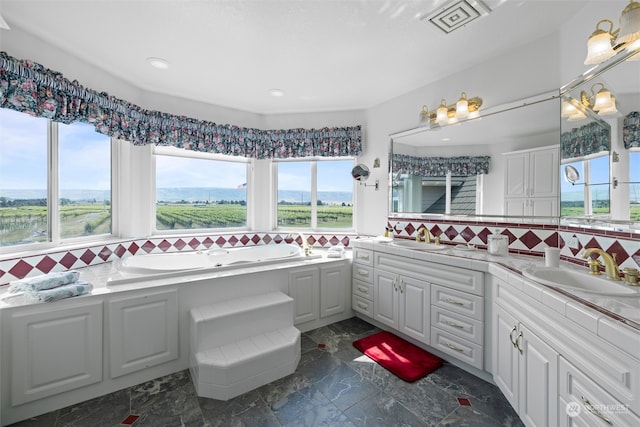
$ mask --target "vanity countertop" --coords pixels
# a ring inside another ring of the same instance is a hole
[[[553,309],[568,317],[572,318],[581,325],[598,333],[598,325],[613,321],[622,323],[640,333],[640,292],[634,296],[612,296],[595,294],[545,285],[524,277],[521,273],[526,269],[544,266],[544,259],[540,257],[512,254],[505,256],[490,255],[486,250],[450,245],[445,249],[434,251],[417,250],[396,245],[391,242],[381,242],[374,238],[352,239],[351,246],[399,255],[422,261],[438,263],[480,271],[487,272],[509,283],[513,283],[527,293]],[[582,268],[563,261],[560,268],[583,270]],[[410,240],[402,239],[402,243]]]

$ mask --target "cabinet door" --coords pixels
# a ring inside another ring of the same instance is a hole
[[[319,290],[320,286],[319,273],[318,268],[308,268],[310,269],[295,270],[290,272],[289,277],[289,294],[294,300],[294,324],[298,324],[313,320],[319,319]]]
[[[496,305],[493,320],[493,332],[494,342],[492,368],[494,381],[514,409],[518,411],[518,396],[519,354],[512,344],[515,340],[518,334],[517,322],[515,317],[500,307]]]
[[[511,216],[524,216],[528,214],[528,205],[527,203],[528,199],[524,198],[514,198],[510,199],[505,197],[505,210],[504,214]]]
[[[530,210],[529,208],[530,215],[537,216],[558,216],[558,196],[552,197],[530,199]]]
[[[47,311],[29,312],[31,311],[17,312],[11,316],[11,402],[14,406],[57,394],[102,381],[102,366],[103,346],[102,301],[93,301],[82,298],[81,306],[70,305],[66,301],[54,304]]]
[[[345,273],[343,263],[336,266],[320,267],[320,317],[322,318],[345,312],[346,304],[346,293],[349,287],[346,282],[347,278]]]
[[[178,301],[177,290],[159,292],[131,297],[111,299],[108,304],[109,315],[110,359],[110,376],[113,378],[173,360],[178,359]]]
[[[507,156],[505,160],[505,197],[519,197],[528,196],[529,186],[528,180],[529,176],[529,153],[519,153]]]
[[[430,342],[430,285],[426,282],[417,279],[401,276],[398,286],[399,294],[399,322],[398,327],[400,331],[427,344]]]
[[[558,362],[558,353],[523,325],[520,325],[520,331],[517,346],[518,353],[522,351],[519,363],[519,415],[525,425],[542,427],[556,424],[557,416]]]
[[[379,321],[387,325],[397,328],[398,320],[398,299],[397,284],[398,278],[396,274],[379,271],[374,271],[374,318]]]
[[[559,150],[556,148],[541,150],[535,150],[530,153],[530,159],[529,163],[530,167],[530,186],[529,196],[536,197],[550,197],[558,195],[559,160],[558,162]]]

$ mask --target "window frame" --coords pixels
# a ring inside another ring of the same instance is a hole
[[[180,235],[186,232],[191,234],[200,235],[215,233],[245,231],[252,229],[253,221],[252,221],[254,209],[251,193],[253,186],[253,166],[254,160],[249,158],[188,150],[173,147],[159,146],[153,146],[152,153],[152,174],[153,200],[151,212],[152,233],[154,236],[167,235]],[[157,179],[156,156],[177,157],[215,161],[220,161],[245,164],[246,186],[247,195],[246,200],[246,223],[244,227],[204,228],[175,229],[159,230],[157,227]]]
[[[356,161],[356,157],[307,157],[303,158],[281,159],[274,159],[272,163],[272,191],[273,197],[271,210],[273,219],[271,225],[272,230],[280,230],[286,232],[297,231],[309,233],[351,233],[356,231],[356,217],[357,195],[355,180],[352,180],[352,220],[351,227],[347,228],[319,228],[317,224],[317,182],[317,166],[319,162],[327,161],[351,161],[353,167]],[[311,221],[309,228],[286,227],[278,226],[278,164],[283,163],[291,163],[293,162],[306,162],[311,163],[311,187],[310,191]]]
[[[86,245],[87,243],[106,242],[113,239],[117,234],[116,228],[118,207],[116,202],[118,198],[118,188],[115,171],[116,141],[109,136],[110,171],[111,221],[111,233],[106,233],[84,236],[65,238],[60,237],[61,226],[60,213],[60,206],[59,141],[58,122],[46,118],[47,174],[47,187],[46,191],[47,197],[47,241],[12,245],[0,247],[0,254],[28,252],[47,250],[64,246]],[[15,112],[23,115],[27,113]]]

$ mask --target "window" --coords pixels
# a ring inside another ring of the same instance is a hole
[[[277,207],[276,211],[277,227],[282,228],[335,229],[353,229],[353,180],[350,174],[355,162],[351,159],[345,160],[279,161],[275,162],[277,169]]]
[[[70,125],[58,124],[58,131],[59,173],[60,203],[59,209],[60,227],[60,237],[67,238],[111,233],[111,173],[110,138],[96,132],[92,126],[80,123],[75,123]]]
[[[209,154],[192,153],[187,151],[156,147],[156,227],[157,231],[166,230],[226,228],[247,227],[247,159],[226,158]]]
[[[609,182],[609,157],[607,153],[596,157],[562,164],[560,173],[564,178],[561,185],[561,216],[601,215],[610,213]]]
[[[109,137],[96,133],[93,126],[80,123],[69,125],[59,124],[8,109],[0,109],[0,246],[11,246],[34,243],[57,242],[67,239],[111,233],[111,143]]]

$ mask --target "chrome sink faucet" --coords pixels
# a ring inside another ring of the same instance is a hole
[[[616,260],[616,254],[610,255],[602,249],[596,248],[586,248],[583,254],[583,258],[586,259],[593,253],[599,254],[602,258],[604,262],[605,266],[605,272],[610,280],[620,281],[619,269]]]
[[[295,243],[296,241],[296,236],[299,236],[301,240],[301,247],[302,247],[305,254],[305,256],[309,256],[311,252],[311,248],[312,249],[304,235],[300,232],[292,232],[288,234],[287,238],[292,238]]]
[[[424,236],[424,239],[425,243],[431,243],[431,238],[430,233],[427,227],[426,226],[419,229],[416,236],[416,241],[418,242],[422,241],[421,236]]]

